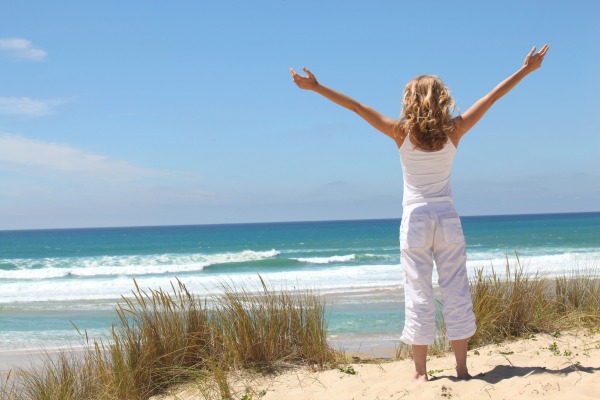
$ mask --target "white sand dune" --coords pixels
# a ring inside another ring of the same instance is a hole
[[[231,379],[234,399],[241,399],[244,395],[255,400],[315,400],[452,399],[570,399],[600,399],[600,334],[591,335],[580,332],[556,337],[549,335],[537,335],[531,338],[498,345],[492,345],[469,351],[468,365],[473,379],[466,381],[459,381],[453,378],[455,365],[452,353],[442,357],[432,357],[427,363],[432,376],[430,382],[416,383],[411,381],[413,365],[411,360],[394,362],[349,364],[356,374],[333,370],[314,372],[303,369],[297,369],[269,377],[258,377],[238,376]],[[160,399],[176,399],[185,400],[202,398],[193,384]]]

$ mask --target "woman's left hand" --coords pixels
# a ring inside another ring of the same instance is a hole
[[[541,67],[544,58],[549,49],[549,45],[545,44],[538,53],[535,53],[536,47],[534,46],[524,61],[523,68],[526,68],[528,72],[534,71]]]
[[[303,71],[307,73],[307,76],[303,76],[297,73],[294,69],[290,68],[289,70],[292,76],[293,81],[299,88],[307,90],[314,90],[319,84],[315,76],[305,67],[303,67]]]

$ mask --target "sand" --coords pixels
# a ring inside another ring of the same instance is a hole
[[[0,382],[4,382],[11,369],[13,376],[18,369],[37,370],[42,368],[45,359],[44,354],[39,350],[5,350],[0,352]]]
[[[452,353],[442,357],[431,357],[427,363],[432,377],[429,382],[416,383],[411,381],[413,370],[412,360],[373,363],[365,361],[346,365],[343,372],[337,369],[317,372],[312,372],[304,368],[298,368],[272,376],[251,376],[239,374],[231,380],[233,398],[259,400],[284,400],[419,399],[569,399],[600,399],[600,334],[591,335],[580,332],[560,335],[536,335],[527,339],[485,347],[469,351],[468,364],[473,380],[459,381],[453,378],[455,362]],[[153,398],[168,400],[180,399],[184,400],[201,398],[197,386],[193,384],[176,390],[170,395]]]
[[[48,359],[52,360],[56,360],[63,351],[68,351],[70,355],[78,356],[84,354],[84,348],[81,346],[74,346],[68,349],[53,348],[42,350],[38,349],[20,350],[6,350],[0,351],[0,384],[4,383],[10,374],[12,380],[18,379],[21,374],[21,370],[29,372],[39,372],[43,370],[44,366]]]

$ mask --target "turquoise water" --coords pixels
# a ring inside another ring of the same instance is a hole
[[[238,284],[258,285],[258,273],[277,288],[314,288],[324,295],[329,305],[329,334],[338,338],[398,338],[403,322],[403,305],[398,243],[399,220],[344,221],[160,227],[17,231],[0,231],[0,349],[50,347],[81,342],[70,321],[93,336],[106,334],[113,318],[116,299],[128,294],[133,287],[133,277],[142,287],[167,288],[176,276],[200,297],[217,292],[223,280]],[[518,250],[522,263],[530,270],[548,274],[568,272],[575,268],[595,268],[600,254],[600,213],[471,217],[462,217],[467,244],[469,272],[493,266],[503,270],[507,254],[514,263],[513,251]]]

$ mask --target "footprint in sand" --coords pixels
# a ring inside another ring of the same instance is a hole
[[[451,399],[452,397],[452,390],[451,388],[444,385],[441,389],[441,397],[447,399]]]

